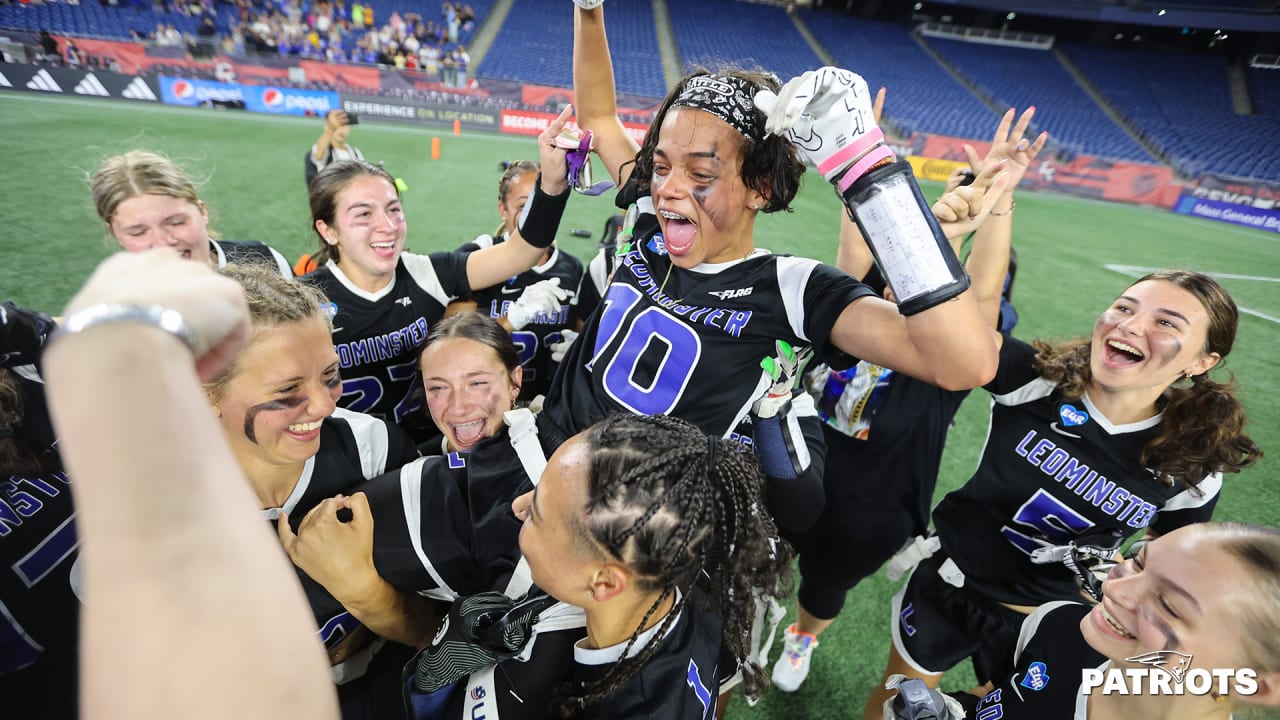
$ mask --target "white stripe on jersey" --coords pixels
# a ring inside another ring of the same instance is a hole
[[[279,270],[283,277],[291,279],[295,277],[293,271],[292,267],[286,258],[278,251],[268,246],[267,248],[275,261]]]
[[[1207,476],[1194,488],[1188,487],[1168,500],[1165,504],[1158,509],[1159,513],[1190,509],[1204,506],[1219,494],[1223,480],[1223,473],[1217,472]]]
[[[363,413],[353,412],[343,408],[336,408],[332,417],[346,421],[359,449],[362,472],[366,480],[385,473],[389,450],[389,440],[387,427],[384,421]]]
[[[779,290],[784,306],[787,318],[792,330],[798,338],[811,342],[805,333],[805,313],[804,302],[805,288],[814,269],[819,263],[812,259],[784,256],[780,256],[775,258],[775,265],[777,269]]]
[[[1029,642],[1038,630],[1043,619],[1048,613],[1062,606],[1081,604],[1071,601],[1052,601],[1040,606],[1023,621],[1013,656],[1013,662],[1016,666],[1021,655]]]
[[[446,293],[439,279],[429,256],[409,253],[402,253],[401,260],[418,286],[439,302],[442,306],[446,306],[455,298]]]
[[[1057,386],[1057,382],[1046,378],[1039,377],[1008,393],[991,395],[993,402],[1007,406],[1014,406],[1028,403],[1049,396]]]
[[[421,487],[423,466],[428,460],[444,461],[440,456],[420,458],[403,466],[400,471],[400,480],[402,499],[407,528],[413,548],[423,566],[444,595],[431,591],[425,595],[451,601],[458,597],[458,593],[447,584],[434,567],[423,546],[421,529],[422,525]]]
[[[280,509],[287,513],[292,514],[297,505],[309,487],[314,471],[316,457],[314,454],[305,461],[304,468],[298,481],[290,495],[282,505]],[[269,509],[263,511],[266,513]]]
[[[394,275],[383,288],[371,293],[363,290],[353,283],[340,269],[335,261],[328,260],[325,267],[333,274],[334,278],[350,292],[360,298],[372,302],[376,302],[389,294],[395,286],[395,279]],[[410,256],[407,254],[402,254],[402,259]]]
[[[1111,435],[1141,431],[1158,425],[1162,418],[1162,413],[1137,422],[1118,425],[1111,423],[1094,405],[1086,393],[1083,397],[1082,401],[1090,415],[1090,419],[1097,423],[1099,427]]]

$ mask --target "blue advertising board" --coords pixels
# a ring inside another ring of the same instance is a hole
[[[1280,233],[1280,212],[1254,207],[1250,205],[1233,203],[1194,197],[1189,194],[1183,194],[1173,208],[1175,213],[1205,218]]]
[[[339,95],[335,92],[233,84],[197,79],[163,77],[159,77],[163,103],[176,105],[197,106],[218,103],[242,103],[246,110],[261,113],[322,116],[330,110],[342,108]]]

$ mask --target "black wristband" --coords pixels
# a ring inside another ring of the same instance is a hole
[[[894,293],[901,313],[909,316],[936,306],[959,295],[969,287],[970,279],[925,200],[907,161],[898,161],[866,172],[841,194],[841,199],[867,241],[881,274]]]
[[[570,193],[568,187],[559,195],[548,195],[541,189],[541,172],[535,181],[533,192],[526,204],[518,221],[518,229],[521,236],[528,244],[540,248],[550,247],[554,242]]]

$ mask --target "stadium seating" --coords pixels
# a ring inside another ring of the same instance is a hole
[[[1251,92],[1255,106],[1255,110],[1258,114],[1272,116],[1280,116],[1280,69],[1250,68],[1248,72]]]
[[[750,67],[756,65],[777,74],[783,81],[823,64],[782,8],[776,6],[726,0],[680,0],[668,3],[671,26],[680,57],[686,69],[695,65],[712,68],[728,64]]]
[[[572,87],[572,6],[560,0],[520,0],[513,4],[507,18],[476,72],[476,76],[564,87]],[[661,98],[666,93],[651,2],[619,2],[608,7],[608,30],[617,86],[619,93]]]
[[[1275,138],[1280,136],[1280,114],[1237,115],[1232,107],[1228,81],[1228,66],[1224,59],[1208,55],[1101,48],[1071,45],[1062,49],[1116,109],[1134,124],[1165,161],[1187,177],[1206,172],[1243,177],[1280,178],[1280,163]]]
[[[904,137],[919,132],[971,138],[989,138],[1000,117],[977,98],[921,48],[902,25],[856,18],[849,15],[802,10],[802,17],[826,50],[834,56],[839,64],[863,75],[873,90],[882,86],[887,88],[884,123],[888,129]]]
[[[1074,79],[1053,53],[1041,50],[981,44],[928,37],[927,42],[982,93],[1001,107],[1037,107],[1036,125],[1039,130],[1048,130],[1055,147],[1070,152],[1130,161],[1153,162],[1151,155],[1108,116]]]

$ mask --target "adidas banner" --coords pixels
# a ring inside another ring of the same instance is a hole
[[[143,78],[94,69],[54,67],[35,65],[0,63],[0,90],[24,91],[52,95],[111,98],[153,102],[159,102],[159,92],[153,81]]]

